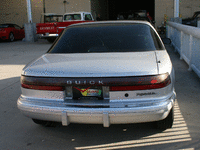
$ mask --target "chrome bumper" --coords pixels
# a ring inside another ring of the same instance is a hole
[[[45,35],[41,34],[36,35],[39,36],[37,37],[43,39],[52,38],[56,38],[60,35],[58,34],[49,34]]]
[[[22,113],[28,117],[36,119],[61,122],[65,126],[71,123],[75,123],[98,124],[103,124],[104,127],[108,127],[112,124],[118,124],[137,123],[157,121],[161,120],[167,117],[170,111],[174,104],[175,100],[175,93],[171,97],[165,100],[155,103],[151,102],[147,105],[143,104],[142,106],[138,107],[134,107],[112,108],[84,108],[68,106],[62,101],[55,101],[57,102],[52,101],[38,100],[34,100],[26,99],[22,97],[19,98],[17,103],[18,107],[22,112]],[[153,105],[148,105],[151,104]]]

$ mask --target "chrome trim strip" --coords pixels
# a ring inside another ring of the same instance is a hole
[[[38,34],[38,37],[41,38],[49,38],[58,37],[60,35],[58,34],[47,34],[49,35]]]
[[[65,29],[67,27],[57,27],[60,29]]]

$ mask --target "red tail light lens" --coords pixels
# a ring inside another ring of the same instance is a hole
[[[90,82],[95,83],[96,83],[96,86],[108,86],[110,87],[110,91],[126,91],[141,90],[156,89],[163,88],[167,86],[171,83],[171,79],[169,74],[167,73],[165,74],[158,75],[144,76],[137,76],[123,77],[103,78],[55,78],[35,77],[31,77],[21,76],[21,86],[24,88],[38,90],[59,91],[64,91],[66,86],[70,85],[71,86],[77,86],[76,82],[82,83],[79,85],[81,86],[85,86],[89,87],[91,86]],[[70,82],[72,84],[69,84],[69,80]]]
[[[21,85],[23,88],[36,90],[40,90],[55,91],[64,91],[64,87],[60,86],[44,86],[34,85],[30,85],[24,84],[22,83]]]
[[[110,91],[128,91],[141,90],[156,89],[163,88],[169,85],[171,82],[170,76],[167,74],[161,74],[163,75],[151,76],[146,76],[142,78],[138,78],[138,80],[137,84],[129,86],[110,86]]]

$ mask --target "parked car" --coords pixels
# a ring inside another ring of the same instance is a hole
[[[11,42],[15,40],[16,39],[23,39],[25,36],[24,28],[22,28],[19,26],[15,24],[0,24],[0,39],[5,40],[9,40]]]
[[[182,20],[182,24],[193,26],[197,27],[198,23],[199,20],[200,22],[200,11],[196,11],[198,12],[195,12],[192,18],[187,18]]]
[[[112,124],[122,124],[148,122],[154,122],[157,128],[167,129],[172,127],[173,122],[175,95],[174,85],[175,81],[174,70],[169,56],[160,37],[152,25],[146,21],[109,21],[107,22],[98,22],[78,24],[71,25],[66,28],[48,51],[40,57],[27,65],[23,70],[21,76],[21,87],[22,93],[17,102],[18,107],[27,117],[32,118],[35,123],[47,126],[51,126],[53,122],[61,122],[64,126],[72,123],[103,124],[104,127],[108,127]]]
[[[145,10],[131,10],[133,11],[122,12],[118,14],[117,19],[118,20],[141,20],[150,22],[153,26],[155,23],[152,19],[149,14],[150,13]]]
[[[74,24],[88,22],[93,22],[94,20],[91,13],[89,12],[71,12],[73,13],[68,13],[64,14],[62,18],[64,20],[61,22],[56,22],[58,17],[59,15],[50,14],[47,16],[45,16],[46,19],[44,20],[49,20],[47,23],[47,21],[43,23],[38,23],[36,24],[37,34],[39,38],[46,39],[51,43],[55,41],[55,40],[64,29],[68,26]]]

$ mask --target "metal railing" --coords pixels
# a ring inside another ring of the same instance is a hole
[[[185,61],[189,66],[189,71],[193,71],[192,70],[200,77],[200,28],[183,25],[178,23],[172,22],[168,21],[170,22],[167,22],[167,37],[170,38],[175,49],[180,55],[180,59],[184,59]]]

